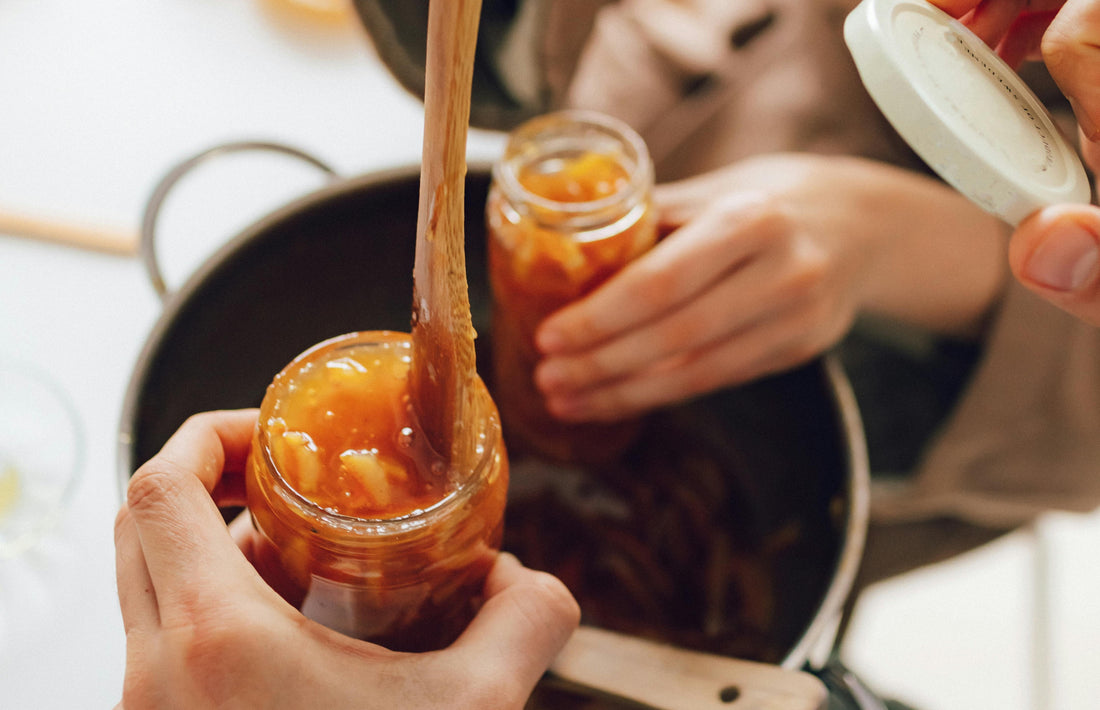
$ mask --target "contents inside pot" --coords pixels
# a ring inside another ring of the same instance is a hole
[[[772,630],[775,613],[773,577],[767,557],[795,541],[801,530],[796,524],[763,538],[743,526],[747,515],[726,477],[722,462],[711,452],[666,446],[682,432],[659,427],[655,419],[645,443],[621,462],[597,472],[563,468],[525,457],[513,462],[504,546],[528,565],[551,572],[565,582],[581,605],[584,623],[725,655],[778,662],[784,650],[776,645]]]
[[[551,463],[527,454],[510,452],[511,474],[503,548],[517,555],[526,565],[552,573],[567,584],[581,606],[583,623],[704,651],[773,663],[779,663],[791,647],[790,611],[776,608],[784,602],[776,572],[807,552],[806,528],[821,521],[803,522],[795,512],[774,520],[757,490],[753,491],[752,464],[722,427],[715,428],[715,404],[720,397],[653,413],[644,420],[633,447],[615,463],[582,468]],[[823,559],[804,558],[820,572]],[[492,390],[491,373],[482,372]]]

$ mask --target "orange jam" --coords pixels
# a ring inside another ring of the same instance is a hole
[[[589,293],[657,242],[656,218],[650,202],[652,168],[643,142],[631,129],[609,118],[585,112],[565,112],[534,119],[512,133],[504,157],[495,165],[487,206],[489,276],[493,294],[492,328],[494,395],[500,407],[510,447],[561,462],[592,463],[616,457],[633,439],[634,423],[576,425],[558,421],[546,410],[532,377],[540,356],[533,342],[536,329],[548,315]]]
[[[524,165],[519,172],[519,182],[525,189],[542,198],[564,203],[591,202],[609,197],[626,188],[629,182],[629,174],[622,164],[612,156],[586,151],[576,155],[547,159],[535,165]]]
[[[392,518],[431,506],[442,498],[449,486],[441,460],[432,452],[416,424],[407,393],[410,353],[406,343],[398,343],[394,348],[353,348],[334,352],[324,360],[305,364],[296,372],[293,395],[275,402],[271,416],[265,423],[275,464],[290,487],[317,505],[333,513],[359,518]]]
[[[583,214],[584,207],[613,199],[630,184],[626,169],[615,157],[585,152],[578,155],[553,158],[522,167],[517,173],[516,182],[520,189],[538,200],[522,212],[497,189],[489,197],[490,261],[495,288],[499,287],[498,308],[503,298],[512,297],[521,299],[522,305],[510,306],[509,311],[523,313],[526,329],[532,335],[539,322],[553,311],[593,290],[628,262],[648,249],[656,240],[655,219],[648,204],[637,205],[622,216],[615,207],[602,209],[620,218],[594,229],[570,224],[571,212]],[[580,209],[562,210],[566,204]]]
[[[308,349],[276,376],[265,395],[247,469],[248,503],[259,538],[256,567],[275,589],[311,618],[344,633],[402,650],[439,649],[454,640],[472,617],[501,538],[508,468],[495,407],[483,385],[479,383],[474,461],[457,462],[450,467],[432,451],[417,423],[408,395],[411,342],[407,334],[382,331],[344,335]]]

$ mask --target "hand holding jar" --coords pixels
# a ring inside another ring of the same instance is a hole
[[[255,410],[200,414],[188,420],[157,455],[135,473],[115,525],[118,590],[127,639],[127,665],[121,706],[132,710],[149,707],[215,708],[231,703],[246,707],[394,709],[398,708],[523,707],[528,694],[578,623],[578,610],[567,590],[554,577],[526,569],[508,554],[496,558],[483,589],[486,599],[475,619],[452,646],[434,653],[404,654],[348,637],[305,618],[270,588],[249,563],[254,539],[247,533],[237,547],[216,506],[232,506],[244,503],[244,468],[256,422]]]
[[[694,178],[658,186],[654,196],[662,229],[672,231],[656,246],[588,296],[548,317],[540,326],[536,341],[544,356],[534,376],[554,415],[572,421],[618,419],[800,365],[838,343],[861,311],[879,312],[944,334],[974,335],[1003,284],[1004,235],[1000,223],[942,184],[923,176],[864,159],[804,154],[773,154],[747,160]]]

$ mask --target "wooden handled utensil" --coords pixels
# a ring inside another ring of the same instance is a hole
[[[128,232],[80,225],[0,210],[0,234],[32,238],[97,251],[127,256],[135,255],[138,250],[138,236],[136,232]]]
[[[828,693],[823,683],[811,674],[771,665],[687,650],[589,626],[580,626],[550,667],[549,681],[635,702],[641,707],[663,710],[824,710],[828,701]]]
[[[412,403],[430,442],[439,454],[456,462],[469,461],[474,438],[465,425],[470,422],[476,369],[474,341],[464,254],[464,193],[466,169],[466,145],[480,0],[432,0],[429,7],[424,105],[425,121],[414,272],[411,381]]]

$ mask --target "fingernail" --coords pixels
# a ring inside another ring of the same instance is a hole
[[[555,417],[564,421],[570,421],[583,418],[585,411],[585,404],[581,398],[575,397],[554,397],[547,399],[545,405],[548,411]]]
[[[535,381],[540,390],[545,392],[563,388],[567,383],[567,376],[566,369],[556,361],[550,360],[542,363],[538,365],[535,371]]]
[[[1059,225],[1048,232],[1041,243],[1028,260],[1024,268],[1024,274],[1029,278],[1049,288],[1064,291],[1074,291],[1089,281],[1100,258],[1100,249],[1093,234],[1079,226],[1071,225]]]
[[[535,341],[536,346],[543,354],[549,354],[562,351],[566,345],[566,340],[561,332],[553,328],[547,328],[543,327],[536,332]]]

